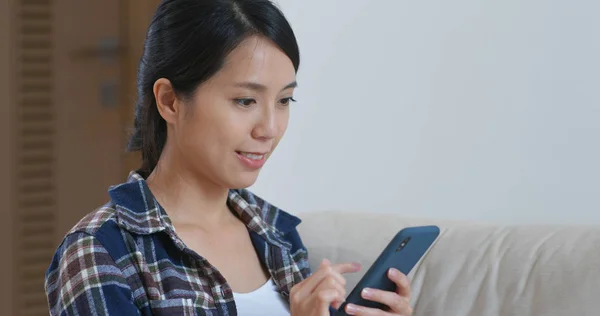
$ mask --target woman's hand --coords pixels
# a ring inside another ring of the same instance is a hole
[[[290,294],[290,310],[291,316],[330,316],[329,307],[332,306],[337,310],[345,299],[346,293],[345,289],[346,281],[342,274],[347,273],[356,272],[362,269],[360,265],[355,263],[331,264],[329,260],[324,259],[316,272],[292,288]]]
[[[408,316],[412,315],[412,309],[410,305],[411,294],[410,283],[407,276],[393,268],[388,271],[388,277],[397,285],[396,292],[390,292],[374,289],[363,289],[361,296],[365,299],[381,303],[389,307],[387,310],[383,310],[348,304],[345,308],[346,313],[350,315],[363,316],[390,316],[394,315],[399,316]]]

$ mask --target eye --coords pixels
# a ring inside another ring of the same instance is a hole
[[[253,99],[235,99],[234,101],[239,105],[243,107],[249,107],[254,103],[256,103],[257,102]]]
[[[288,105],[292,102],[298,102],[292,97],[287,97],[289,98],[285,98],[280,100],[280,104],[284,106],[290,106]]]

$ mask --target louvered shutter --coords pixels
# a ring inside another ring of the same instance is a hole
[[[17,76],[16,89],[16,148],[15,224],[15,263],[16,277],[14,310],[21,315],[49,315],[44,288],[44,274],[55,249],[56,208],[54,167],[55,127],[52,92],[52,9],[50,0],[18,0],[16,4],[16,68]]]

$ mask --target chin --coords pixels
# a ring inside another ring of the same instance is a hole
[[[245,173],[239,174],[235,179],[231,179],[234,181],[230,181],[230,189],[244,189],[249,187],[253,185],[256,181],[258,177],[258,172],[255,172],[251,173]]]

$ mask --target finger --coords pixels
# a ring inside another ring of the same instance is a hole
[[[317,272],[316,272],[304,281],[297,294],[301,297],[305,297],[312,293],[315,289],[321,282],[324,278],[331,275],[338,279],[338,283],[339,281],[344,287],[346,283],[345,278],[340,274],[345,273],[359,271],[361,265],[352,263],[347,263],[332,265],[330,263],[327,259],[324,259],[321,264]]]
[[[338,290],[334,289],[328,289],[321,291],[312,293],[318,305],[317,311],[318,309],[320,315],[329,315],[329,306],[335,301],[343,300],[344,298]],[[310,299],[306,301],[311,301]]]
[[[365,288],[361,293],[361,297],[367,300],[377,302],[385,305],[389,307],[390,311],[396,314],[405,315],[412,315],[412,309],[408,300],[395,292],[389,291],[384,291],[376,289]]]
[[[353,262],[349,263],[344,263],[331,265],[332,269],[336,271],[341,274],[350,273],[354,273],[359,271],[363,268],[362,267],[359,263]]]
[[[309,277],[297,285],[296,290],[296,296],[299,298],[304,298],[308,296],[313,292],[316,287],[326,275],[325,273],[329,268],[331,262],[327,259],[323,259],[320,264],[318,270]]]
[[[322,268],[324,275],[320,278],[326,278],[330,276],[334,277],[342,287],[345,287],[347,282],[343,274],[347,273],[351,273],[355,272],[360,271],[361,267],[359,263],[343,263],[341,264],[337,264],[328,266]]]
[[[374,308],[368,308],[366,307],[353,304],[347,304],[345,308],[345,310],[346,314],[350,315],[363,316],[395,316],[398,314],[394,314],[389,312]],[[406,314],[409,315],[411,314]]]
[[[339,272],[332,266],[331,266],[327,268],[323,268],[326,270],[324,272],[325,274],[323,278],[326,278],[331,276],[335,278],[340,285],[345,286],[347,282],[344,276]]]
[[[388,271],[388,276],[397,286],[396,293],[404,298],[409,301],[411,300],[412,293],[409,280],[407,276],[398,270],[394,268],[390,268]]]
[[[341,305],[345,299],[346,295],[346,291],[345,287],[341,284],[340,284],[336,278],[332,276],[327,276],[329,277],[324,278],[321,282],[316,288],[314,292],[320,292],[331,289],[335,289],[341,294],[342,298],[341,300],[337,300],[333,302],[332,301],[333,308],[338,309]]]
[[[339,309],[343,303],[345,301],[343,300],[337,300],[333,302],[332,302],[331,306],[336,310],[340,310]]]

